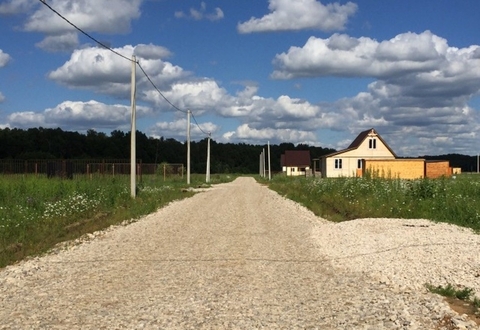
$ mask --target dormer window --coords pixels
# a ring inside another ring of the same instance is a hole
[[[376,149],[376,139],[374,138],[370,138],[369,141],[369,149]]]

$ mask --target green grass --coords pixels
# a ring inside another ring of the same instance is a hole
[[[374,178],[315,178],[275,176],[269,183],[270,188],[285,196],[302,204],[313,211],[317,215],[333,221],[344,221],[358,218],[375,217],[404,218],[419,218],[450,223],[470,228],[480,231],[480,175],[465,175],[448,178],[409,180]]]
[[[0,268],[29,256],[45,252],[59,242],[76,238],[84,234],[105,228],[111,225],[118,224],[125,220],[136,219],[153,212],[172,201],[192,196],[193,192],[187,190],[186,177],[173,177],[164,181],[162,176],[143,176],[142,181],[137,183],[136,199],[130,196],[130,176],[98,176],[93,178],[77,177],[73,180],[65,180],[57,178],[50,179],[40,176],[0,176]],[[211,175],[211,184],[233,181],[236,175]],[[192,174],[190,187],[205,186],[205,176]]]
[[[469,301],[472,295],[473,291],[474,290],[470,288],[456,289],[450,284],[447,284],[447,286],[435,286],[428,284],[425,285],[430,292],[438,294],[442,296],[451,298],[455,298],[460,300]]]

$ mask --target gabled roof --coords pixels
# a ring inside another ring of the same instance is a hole
[[[286,150],[284,154],[282,155],[281,156],[281,166],[292,167],[307,167],[311,166],[310,153],[310,151],[306,150]]]
[[[373,128],[360,132],[359,134],[347,148],[324,156],[324,157],[328,157],[333,156],[349,151],[357,149],[364,141],[364,140],[368,138],[369,134],[375,134],[376,136],[385,146],[392,154],[396,159],[398,157],[397,156],[394,152],[378,133],[376,132],[374,128]]]

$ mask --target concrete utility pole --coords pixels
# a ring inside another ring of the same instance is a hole
[[[187,112],[187,184],[190,184],[190,131],[191,127],[190,120],[191,112],[189,109]]]
[[[210,181],[210,146],[211,134],[209,131],[208,135],[207,150],[207,155],[206,172],[206,183],[209,183]]]
[[[135,78],[136,74],[136,56],[132,55],[131,83],[131,157],[130,161],[131,165],[131,197],[134,198],[136,197],[136,99],[135,101],[136,95],[136,82]]]
[[[265,167],[266,161],[265,150],[263,147],[262,154],[262,161],[263,175],[264,179],[266,176],[266,165]]]
[[[268,166],[269,180],[271,180],[271,167],[270,152],[270,145],[268,140]]]
[[[262,153],[260,153],[259,158],[259,174],[261,177],[263,172],[262,165]]]

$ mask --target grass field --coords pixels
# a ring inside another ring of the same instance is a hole
[[[289,198],[302,204],[311,210],[317,215],[333,221],[344,221],[358,218],[377,217],[400,218],[419,218],[450,223],[470,228],[480,231],[480,175],[472,174],[463,174],[448,178],[410,180],[371,178],[315,178],[275,176],[269,184],[270,188]]]
[[[76,238],[84,234],[132,219],[136,219],[153,212],[172,201],[192,196],[193,192],[187,190],[186,178],[176,177],[170,178],[164,181],[163,176],[143,176],[142,181],[137,184],[138,191],[135,200],[130,196],[130,176],[100,176],[92,178],[77,177],[73,180],[33,176],[0,176],[0,268],[31,255],[42,253],[62,241]],[[211,184],[226,182],[235,179],[235,175],[211,175]],[[205,181],[205,175],[191,175],[191,187],[203,185]]]

